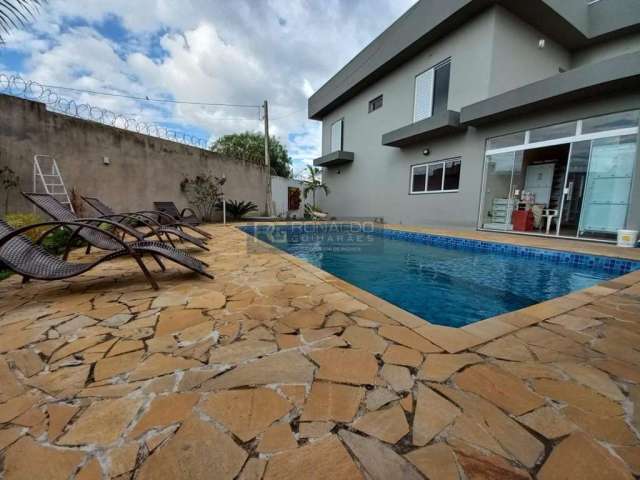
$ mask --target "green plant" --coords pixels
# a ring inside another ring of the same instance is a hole
[[[62,254],[66,249],[68,242],[69,244],[72,233],[69,229],[60,228],[47,235],[41,245],[48,251],[53,254],[58,255]],[[72,248],[77,248],[83,246],[83,241],[77,236],[72,243]]]
[[[226,200],[226,212],[234,219],[238,219],[250,212],[259,210],[256,204],[249,201],[242,201]]]
[[[57,255],[63,253],[71,237],[71,233],[68,229],[60,228],[46,235],[41,244],[46,250],[53,254]],[[5,218],[8,224],[15,228],[20,228],[24,226],[40,223],[43,221],[38,215],[31,213],[8,214]],[[51,227],[45,226],[28,230],[25,235],[33,241],[37,241],[44,232]],[[72,245],[74,248],[82,246],[82,240],[76,237]]]
[[[0,46],[4,43],[3,35],[9,33],[13,29],[25,25],[42,4],[46,3],[46,0],[2,0],[0,3]]]
[[[222,197],[222,187],[227,179],[223,177],[216,177],[209,174],[203,174],[192,178],[185,177],[180,184],[181,191],[186,195],[189,203],[195,210],[202,221],[207,222],[213,221],[216,208]]]
[[[11,190],[19,187],[20,179],[18,175],[10,168],[7,166],[3,166],[5,167],[0,168],[0,185],[2,186],[5,193],[4,204],[4,210],[6,216],[9,210],[9,198]]]
[[[323,183],[321,178],[319,177],[321,173],[320,169],[307,164],[308,178],[302,181],[304,186],[303,191],[305,200],[311,192],[312,196],[312,205],[314,210],[317,210],[316,195],[316,191],[324,191],[325,195],[329,195],[330,191],[327,185]]]
[[[1,281],[7,278],[12,275],[12,272],[9,270],[2,270],[1,265],[0,268],[0,281]]]
[[[31,213],[15,213],[5,215],[5,221],[11,226],[17,229],[29,225],[40,223],[43,221],[37,214]],[[31,239],[31,240],[36,241],[44,231],[46,231],[47,227],[40,227],[31,229],[23,234]]]
[[[212,145],[211,150],[226,156],[259,164],[264,164],[264,134],[253,132],[246,132],[242,133],[230,134],[221,137]],[[292,176],[291,164],[291,159],[285,146],[274,136],[269,136],[269,148],[270,168],[271,174],[289,178]]]

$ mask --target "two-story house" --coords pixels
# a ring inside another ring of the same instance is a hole
[[[618,229],[640,227],[640,178],[638,138],[640,103],[640,0],[420,0],[309,98],[308,118],[322,120],[322,156],[313,163],[324,168],[323,177],[331,191],[321,206],[335,217],[383,217],[386,222],[503,231],[612,241]]]

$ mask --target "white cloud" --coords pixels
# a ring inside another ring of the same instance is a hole
[[[243,0],[223,1],[123,0],[97,1],[75,0],[51,0],[30,31],[17,33],[8,39],[8,48],[27,55],[22,75],[45,83],[92,90],[125,93],[137,96],[162,97],[193,101],[259,105],[265,98],[270,101],[271,132],[285,142],[298,168],[320,154],[320,123],[306,119],[307,98],[416,0]],[[246,109],[167,104],[157,105],[115,97],[77,95],[78,101],[86,101],[114,111],[191,128],[196,127],[211,138],[237,131],[262,129],[257,109]],[[125,31],[110,36],[103,22],[118,19]]]

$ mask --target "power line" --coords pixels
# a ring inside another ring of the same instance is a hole
[[[85,89],[45,84],[33,81],[28,81],[32,90],[34,85],[42,88],[57,89],[95,95],[123,98],[139,101],[179,104],[220,107],[243,108],[256,108],[260,113],[263,105],[241,104],[214,102],[201,102],[154,98],[123,94],[105,92],[101,92]],[[306,109],[308,107],[303,107],[274,118],[271,120],[279,120],[288,117]],[[224,117],[223,119],[229,120],[244,119],[244,117]]]
[[[71,91],[82,93],[131,99],[136,100],[143,101],[167,103],[182,104],[209,106],[229,107],[248,108],[255,108],[260,109],[262,105],[239,104],[204,102],[184,101],[180,100],[164,99],[151,98],[147,96],[143,97],[129,95],[95,91],[75,88],[43,84],[39,84],[43,87]]]

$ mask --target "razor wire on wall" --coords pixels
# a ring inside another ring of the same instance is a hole
[[[156,123],[143,121],[136,118],[113,112],[107,109],[76,101],[60,95],[51,88],[47,86],[34,81],[26,80],[19,76],[0,73],[0,93],[6,94],[30,100],[38,101],[44,103],[48,110],[66,115],[100,123],[122,129],[202,148],[207,148],[208,144],[207,140],[187,133],[167,128]]]

